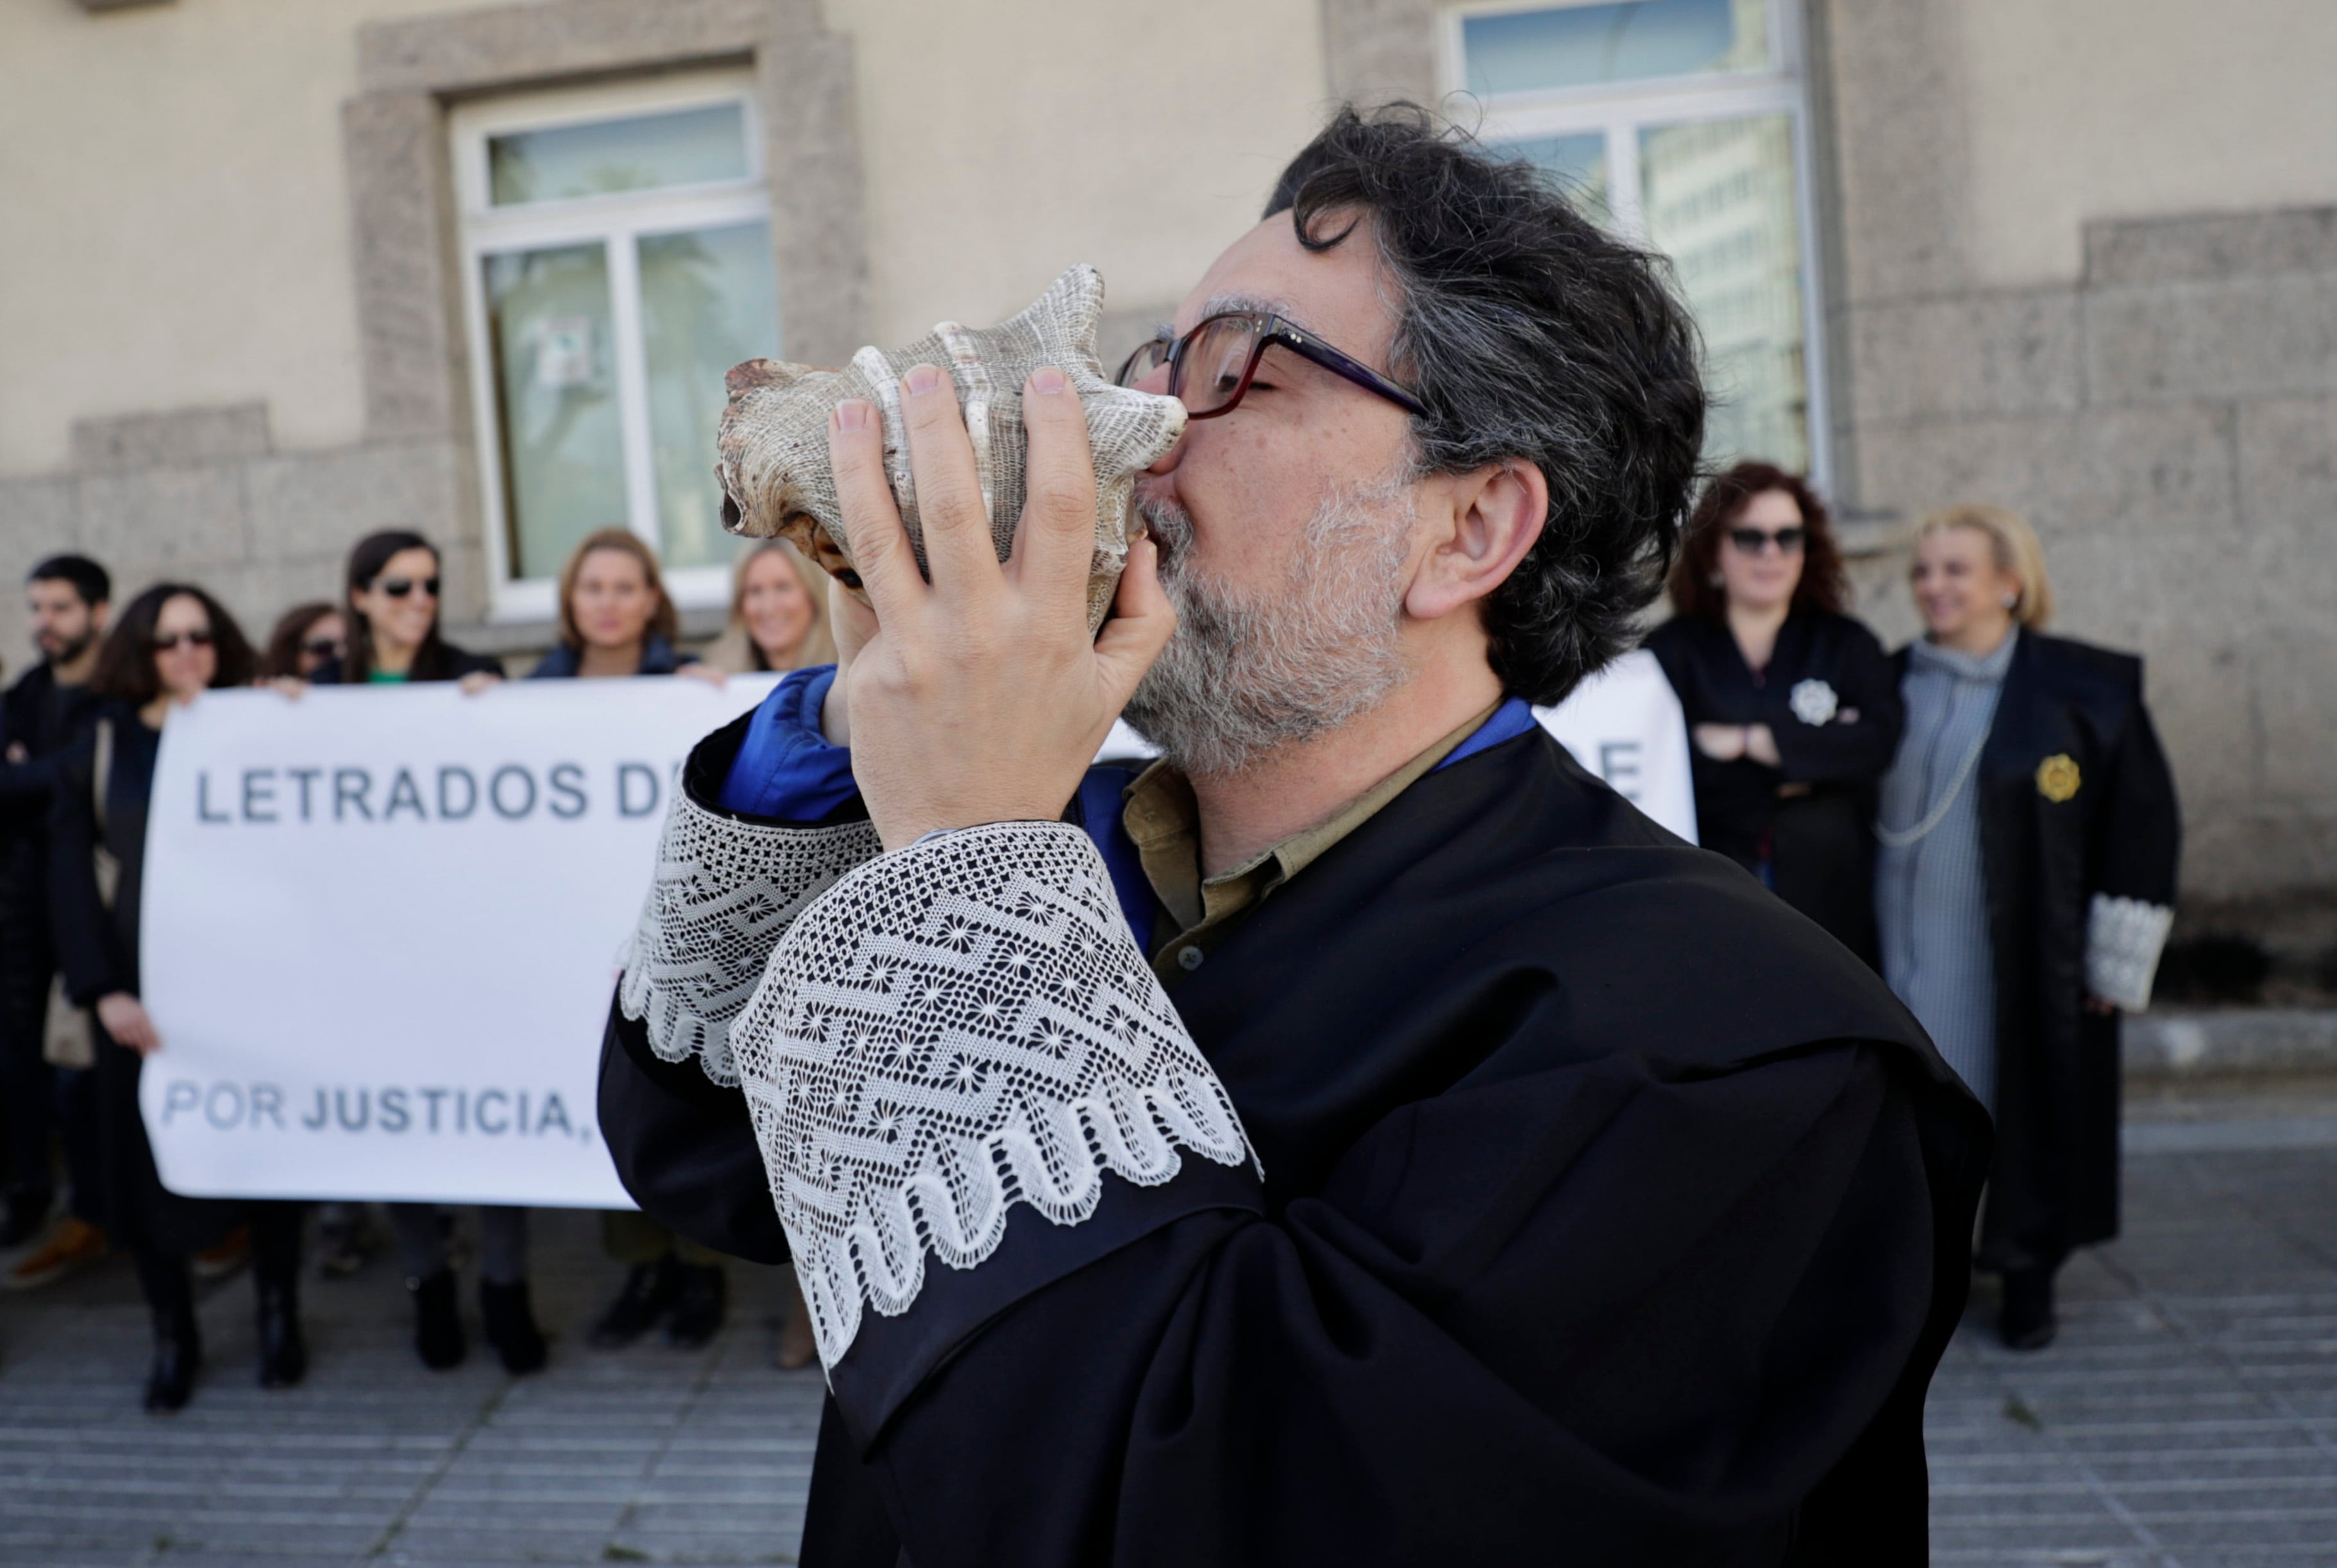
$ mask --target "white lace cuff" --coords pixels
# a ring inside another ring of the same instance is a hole
[[[2088,986],[2092,994],[2129,1012],[2139,1012],[2148,1005],[2156,968],[2174,917],[2173,908],[2139,900],[2097,894],[2090,903],[2086,961]]]
[[[846,871],[875,857],[881,848],[874,826],[865,820],[826,828],[793,828],[742,822],[706,810],[677,788],[660,840],[655,874],[638,926],[622,955],[618,1002],[626,1016],[643,1021],[650,1046],[660,1059],[676,1063],[695,1055],[709,1080],[728,1086],[739,1082],[728,1043],[732,1024],[759,986],[770,955],[791,921]]]
[[[1055,1225],[1077,1225],[1094,1212],[1106,1170],[1141,1186],[1166,1183],[1181,1169],[1180,1148],[1228,1166],[1253,1158],[1230,1099],[1183,1026],[1132,937],[1099,853],[1076,827],[1019,821],[967,829],[885,855],[846,877],[797,917],[773,954],[763,985],[732,1031],[733,1047],[823,1361],[832,1367],[854,1342],[865,1303],[890,1317],[907,1310],[923,1285],[927,1250],[954,1269],[978,1266],[1000,1245],[1011,1204],[1026,1202]]]

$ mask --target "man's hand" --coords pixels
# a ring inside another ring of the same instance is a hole
[[[932,583],[924,580],[884,474],[881,423],[874,405],[857,399],[840,406],[829,422],[830,455],[855,563],[874,608],[874,632],[848,612],[836,616],[838,641],[849,655],[836,677],[856,779],[885,848],[895,850],[927,832],[1003,820],[1057,820],[1109,729],[1175,627],[1149,538],[1133,545],[1110,621],[1090,641],[1084,599],[1093,544],[1095,485],[1085,419],[1078,396],[1061,370],[1042,367],[1022,389],[1030,493],[1009,563],[996,561],[970,442],[949,377],[933,367],[915,367],[903,379],[902,412]]]

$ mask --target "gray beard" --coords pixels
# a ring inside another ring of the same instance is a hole
[[[1282,587],[1252,599],[1206,578],[1191,560],[1192,524],[1185,512],[1162,500],[1137,504],[1159,546],[1162,585],[1178,617],[1178,630],[1126,707],[1125,719],[1190,777],[1215,777],[1238,772],[1276,747],[1309,740],[1374,709],[1409,677],[1398,638],[1411,530],[1410,476],[1334,492],[1310,520]]]

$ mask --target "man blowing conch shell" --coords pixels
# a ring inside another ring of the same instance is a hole
[[[1924,1390],[1962,1304],[1986,1117],[1869,970],[1726,859],[1681,845],[1575,765],[1530,717],[1630,644],[1685,514],[1704,426],[1694,332],[1655,260],[1591,227],[1535,175],[1396,112],[1339,118],[1285,171],[1261,223],[1226,250],[1108,399],[1076,297],[1040,361],[977,332],[927,362],[864,354],[852,388],[754,370],[737,381],[722,467],[740,527],[818,529],[858,588],[833,594],[841,670],[805,671],[693,751],[609,1024],[600,1112],[619,1171],[646,1210],[709,1245],[798,1269],[829,1384],[800,1559],[810,1567],[1247,1563],[1879,1564],[1925,1559]],[[1136,539],[1098,632],[1089,588],[1110,582],[1117,462],[1133,462]],[[804,464],[763,449],[802,426],[812,400],[832,501],[803,502]],[[1150,769],[1090,764],[1121,712],[1165,753]],[[1121,415],[1159,444],[1149,456],[1101,432]]]

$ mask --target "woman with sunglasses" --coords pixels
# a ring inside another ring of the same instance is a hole
[[[191,1269],[191,1254],[219,1244],[234,1225],[248,1224],[252,1233],[262,1387],[287,1387],[302,1381],[308,1362],[296,1304],[302,1204],[291,1202],[189,1199],[161,1186],[140,1112],[139,1087],[144,1059],[167,1045],[141,1002],[140,920],[147,820],[161,730],[168,714],[210,690],[248,685],[254,675],[254,654],[233,618],[201,588],[165,583],[141,593],[121,615],[100,654],[91,685],[104,702],[96,725],[62,760],[53,801],[51,892],[59,952],[69,995],[95,1013],[98,1043],[94,1068],[100,1180],[106,1231],[131,1251],[153,1324],[154,1353],[143,1400],[150,1412],[174,1411],[189,1400],[200,1359]]]
[[[313,682],[319,669],[347,658],[347,620],[341,608],[326,600],[301,603],[281,615],[271,632],[260,658],[259,677],[265,682],[285,678]]]
[[[386,530],[367,535],[351,549],[347,570],[347,656],[320,667],[312,678],[319,683],[384,685],[454,680],[474,691],[503,678],[500,662],[446,643],[440,634],[440,556],[427,539],[408,530]],[[533,1315],[527,1270],[527,1210],[515,1206],[479,1205],[480,1304],[484,1335],[508,1371],[517,1376],[541,1369],[547,1358],[545,1343]],[[449,1224],[437,1204],[396,1201],[386,1207],[416,1310],[416,1355],[431,1370],[459,1366],[468,1353],[449,1254]]]
[[[454,680],[472,687],[504,676],[498,660],[471,653],[444,641],[439,625],[441,575],[439,554],[425,537],[406,530],[385,530],[365,536],[352,548],[346,571],[347,626],[346,657],[323,663],[310,677],[318,683],[380,684]]]
[[[1711,482],[1694,514],[1667,587],[1674,617],[1647,638],[1681,701],[1694,744],[1692,765],[1699,838],[1706,846],[1727,854],[1870,964],[1878,962],[1873,908],[1871,819],[1876,782],[1890,762],[1902,729],[1902,709],[1891,665],[1873,632],[1843,612],[1850,593],[1824,505],[1804,480],[1766,463],[1739,462]]]

